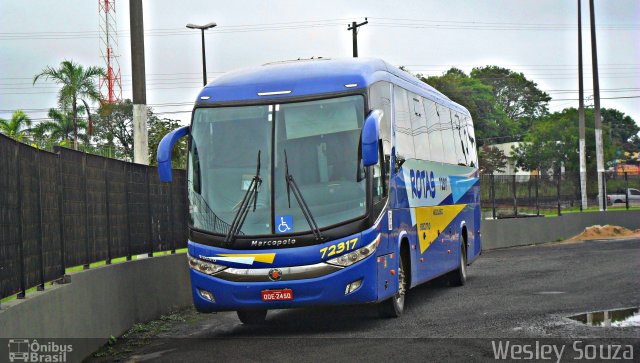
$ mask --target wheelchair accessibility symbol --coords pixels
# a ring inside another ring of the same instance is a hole
[[[282,234],[283,233],[293,232],[293,217],[290,215],[286,215],[284,216],[276,216],[276,222],[275,220],[276,228],[276,233]]]

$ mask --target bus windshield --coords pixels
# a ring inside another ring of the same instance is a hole
[[[322,228],[363,216],[366,212],[364,171],[360,164],[358,152],[360,132],[364,117],[364,101],[362,96],[356,95],[314,101],[265,105],[201,108],[195,110],[191,130],[191,143],[189,153],[188,187],[190,222],[194,228],[217,234],[226,234],[245,197],[251,197],[248,211],[239,231],[240,235],[262,235],[307,232],[312,230],[285,178],[287,172],[294,180],[317,225]],[[257,175],[261,182],[255,193],[248,191]]]

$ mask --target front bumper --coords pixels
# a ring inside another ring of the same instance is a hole
[[[355,304],[373,302],[377,301],[377,270],[375,253],[355,264],[324,276],[309,279],[261,282],[234,282],[207,275],[191,269],[190,273],[194,305],[198,311],[205,312],[245,309],[276,309],[324,305]],[[293,293],[293,299],[286,301],[262,301],[262,290],[291,289]],[[362,280],[362,284],[357,290],[345,295],[345,290],[347,285],[358,280]],[[204,290],[213,294],[215,302],[208,301],[200,294],[199,290]]]

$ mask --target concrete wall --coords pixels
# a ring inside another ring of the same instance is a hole
[[[170,312],[173,308],[189,306],[192,302],[188,268],[185,253],[149,258],[106,266],[79,272],[72,274],[70,283],[51,287],[47,286],[45,291],[27,295],[26,299],[3,303],[0,310],[0,338],[98,338],[96,339],[84,339],[79,349],[87,351],[74,353],[74,357],[86,356],[104,344],[110,336],[119,336],[137,322],[144,322],[157,318],[162,314]]]
[[[481,227],[483,250],[535,244],[551,242],[569,238],[580,233],[587,227],[594,225],[616,225],[632,229],[640,229],[640,210],[632,211],[591,212],[577,213],[571,213],[557,217],[538,217],[511,219],[483,220]]]

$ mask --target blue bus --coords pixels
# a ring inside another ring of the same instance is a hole
[[[425,83],[382,60],[357,58],[336,60],[323,58],[272,63],[227,73],[205,86],[197,97],[190,125],[173,131],[164,138],[157,149],[160,180],[171,181],[171,148],[178,139],[188,135],[188,178],[189,227],[188,258],[195,307],[201,312],[234,311],[245,325],[263,322],[268,310],[322,305],[379,303],[382,316],[396,317],[403,313],[406,292],[412,287],[445,274],[451,285],[464,285],[467,267],[481,252],[478,159],[472,119],[468,111]]]

